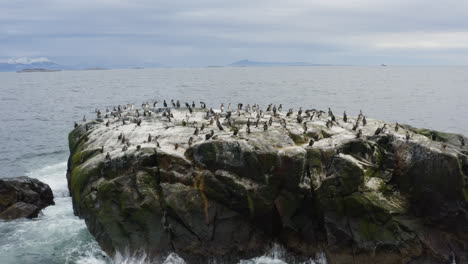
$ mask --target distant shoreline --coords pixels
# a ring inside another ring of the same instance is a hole
[[[43,69],[39,68],[41,69],[24,69],[20,71],[17,71],[17,73],[22,73],[39,72],[53,72],[62,71],[60,70],[44,69]]]

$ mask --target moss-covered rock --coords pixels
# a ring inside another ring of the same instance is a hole
[[[281,243],[297,256],[308,258],[318,252],[326,252],[329,263],[407,263],[424,259],[436,259],[440,262],[448,262],[452,253],[459,264],[468,258],[468,233],[466,213],[468,209],[468,159],[463,136],[403,126],[398,132],[388,130],[377,136],[373,133],[384,122],[370,119],[357,140],[351,125],[357,120],[352,116],[349,123],[337,122],[327,129],[325,116],[307,121],[307,132],[294,114],[291,118],[282,113],[274,117],[271,112],[264,112],[257,128],[250,112],[241,111],[232,120],[240,130],[230,127],[225,112],[216,111],[224,130],[220,130],[203,109],[195,109],[190,113],[184,109],[172,109],[170,122],[162,109],[145,107],[137,116],[135,108],[128,108],[120,113],[126,124],[116,118],[88,122],[77,127],[69,134],[70,155],[67,176],[75,214],[84,218],[89,229],[104,250],[110,254],[127,251],[131,253],[144,252],[157,259],[174,251],[189,263],[205,263],[209,261],[231,263],[263,253],[268,242]],[[416,134],[407,141],[404,136],[407,131]],[[248,117],[251,123],[249,134],[246,128]],[[264,128],[271,116],[273,123]],[[141,116],[144,111],[153,113]],[[433,242],[436,236],[441,242]]]

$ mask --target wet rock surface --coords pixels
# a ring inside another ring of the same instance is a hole
[[[0,219],[10,220],[20,218],[33,218],[37,217],[40,211],[44,208],[50,205],[54,205],[53,197],[53,193],[48,185],[36,179],[23,176],[22,177],[8,178],[0,178]]]
[[[251,108],[225,111],[183,107],[157,108],[144,105],[140,108],[128,106],[100,114],[96,120],[86,121],[76,127],[69,135],[70,153],[67,176],[75,214],[85,219],[89,229],[105,251],[112,255],[117,251],[136,253],[142,251],[157,259],[174,251],[190,263],[205,263],[212,260],[227,264],[262,254],[272,241],[286,246],[296,260],[307,259],[319,252],[325,252],[329,263],[452,263],[468,263],[468,155],[467,138],[459,135],[387,123],[385,129],[383,121],[370,119],[363,125],[363,116],[347,118],[347,123],[339,116],[333,117],[318,111],[304,111],[299,118],[297,112],[263,111]]]

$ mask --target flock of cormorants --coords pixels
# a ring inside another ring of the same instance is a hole
[[[245,129],[246,133],[250,135],[252,127],[259,128],[260,125],[266,132],[276,120],[282,127],[286,128],[287,124],[287,119],[291,120],[295,114],[297,123],[302,124],[305,133],[308,129],[306,120],[313,120],[315,117],[319,119],[326,113],[322,110],[310,109],[303,111],[301,106],[296,114],[292,108],[282,117],[281,113],[283,109],[282,103],[277,106],[270,103],[264,112],[258,104],[251,105],[239,103],[234,110],[230,102],[225,110],[225,104],[220,104],[220,111],[214,111],[212,107],[208,109],[206,103],[200,101],[200,106],[201,110],[206,112],[205,119],[210,121],[207,125],[203,122],[200,127],[194,124],[194,136],[198,136],[207,126],[213,126],[215,122],[219,131],[225,131],[223,124],[228,125],[234,136],[237,136],[240,130],[240,122],[236,123],[235,116],[239,117],[243,114],[247,119]],[[169,106],[165,99],[163,102],[163,108],[158,108],[158,100],[152,104],[153,108],[147,103],[143,103],[141,109],[136,109],[131,104],[115,106],[111,111],[108,107],[104,114],[99,110],[95,110],[98,119],[104,118],[108,119],[105,125],[109,127],[111,118],[121,120],[123,125],[127,124],[126,119],[129,120],[129,115],[137,119],[133,121],[137,126],[141,126],[142,120],[141,116],[145,117],[160,113],[168,122],[172,122],[174,116],[171,110],[181,108],[180,101],[171,99]],[[361,110],[351,129],[356,132],[356,138],[361,138],[363,134],[359,127],[367,125],[366,117]],[[188,126],[190,117],[196,107],[195,102],[190,103],[185,102],[185,106],[188,112],[182,122],[182,126]],[[330,128],[341,125],[337,120],[331,108],[328,108],[328,116],[325,127]],[[124,145],[121,151],[126,151],[130,145],[129,141],[121,131],[117,139]],[[378,135],[386,132],[387,128],[387,123],[376,129],[373,135]],[[158,141],[159,136],[153,136],[149,133],[147,142],[155,142],[157,147],[161,147]],[[217,139],[213,128],[204,136],[206,140]],[[348,123],[349,120],[345,110],[342,119],[343,123]],[[188,138],[188,146],[191,147],[194,142],[194,137]],[[406,130],[406,141],[413,137]],[[317,139],[310,139],[308,146],[312,146]],[[400,125],[396,123],[394,129],[396,133],[399,129]],[[266,113],[271,116],[267,120],[263,120]],[[135,109],[133,114],[123,112]],[[86,116],[83,116],[83,123],[87,122]],[[110,155],[108,152],[105,159],[110,159]],[[176,143],[173,148],[178,149],[179,145]],[[104,153],[104,146],[101,146],[101,153]],[[224,123],[220,122],[221,118],[224,118]],[[75,121],[75,128],[79,126]],[[86,124],[86,130],[88,130],[88,124]],[[137,150],[142,147],[138,145]]]

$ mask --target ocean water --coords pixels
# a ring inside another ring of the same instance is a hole
[[[74,121],[80,121],[85,114],[88,118],[95,118],[94,110],[129,103],[139,105],[146,101],[178,99],[183,103],[187,101],[206,102],[209,107],[219,107],[220,103],[258,103],[265,107],[268,103],[283,104],[285,109],[302,107],[324,109],[330,106],[337,115],[346,110],[349,115],[357,115],[361,109],[368,117],[468,135],[468,67],[291,67],[275,68],[191,68],[55,72],[45,73],[0,73],[0,177],[11,177],[25,175],[37,178],[49,184],[54,192],[56,205],[46,208],[37,219],[0,222],[0,263],[75,263],[79,264],[104,263],[148,263],[152,261],[143,256],[129,256],[123,253],[112,260],[103,252],[87,230],[84,221],[74,216],[65,176],[68,153],[67,137],[73,126]],[[263,264],[284,263],[284,249],[277,245],[263,255],[249,260],[242,260],[242,264]],[[163,263],[185,263],[177,254],[170,254]],[[325,257],[319,254],[307,263],[326,263]]]

